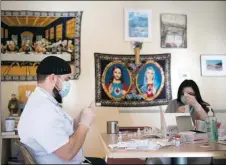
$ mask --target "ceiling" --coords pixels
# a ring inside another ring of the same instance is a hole
[[[0,20],[9,26],[20,27],[20,26],[23,27],[45,27],[59,18],[60,17],[48,17],[32,16],[2,16]]]

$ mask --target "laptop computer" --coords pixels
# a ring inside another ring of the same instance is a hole
[[[190,131],[198,133],[205,133],[205,131],[203,131],[197,130],[193,123],[191,116],[176,116],[176,120],[177,126],[179,132],[183,132]]]
[[[181,132],[186,132],[190,131],[198,133],[204,133],[206,132],[196,130],[196,129],[193,123],[190,113],[164,113],[161,111],[160,110],[161,124],[161,129],[164,134],[164,136],[168,137],[176,135]]]
[[[189,118],[190,114],[191,113],[163,113],[161,109],[160,112],[161,126],[161,130],[162,132],[164,137],[171,137],[177,135],[180,131],[178,129],[176,117],[181,116],[188,116]]]

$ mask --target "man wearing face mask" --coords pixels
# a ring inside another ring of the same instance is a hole
[[[62,103],[62,98],[68,95],[71,85],[69,79],[70,79],[71,69],[69,64],[62,59],[54,56],[50,56],[42,60],[36,71],[37,75],[37,86],[34,92],[30,96],[22,114],[18,126],[18,132],[21,142],[26,145],[34,156],[38,164],[81,164],[85,163],[100,164],[105,164],[104,159],[94,158],[84,158],[83,153],[82,146],[85,140],[88,131],[94,120],[95,116],[90,107],[84,109],[81,113],[81,115],[77,121],[76,129],[74,131],[74,120],[61,108],[60,103]]]

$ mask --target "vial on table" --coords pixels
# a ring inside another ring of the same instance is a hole
[[[175,144],[177,147],[180,146],[180,138],[178,136],[175,140]]]
[[[118,141],[121,142],[122,142],[122,134],[123,133],[119,132],[118,137]]]
[[[172,142],[173,145],[176,145],[176,139],[177,138],[173,137]]]

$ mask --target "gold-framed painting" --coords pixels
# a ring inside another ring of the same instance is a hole
[[[99,53],[95,53],[95,100],[97,106],[122,107],[140,107],[162,105],[166,105],[172,98],[171,86],[170,65],[171,55],[167,53],[163,54],[145,55],[140,56],[141,64],[135,64],[135,60],[134,55],[119,55]]]
[[[81,63],[80,51],[81,31],[82,11],[72,12],[36,11],[19,11],[1,10],[1,24],[3,36],[1,38],[1,81],[34,81],[37,79],[36,74],[36,70],[41,60],[49,56],[56,56],[66,60],[70,64],[72,71],[71,79],[78,79],[81,72],[80,62]]]

